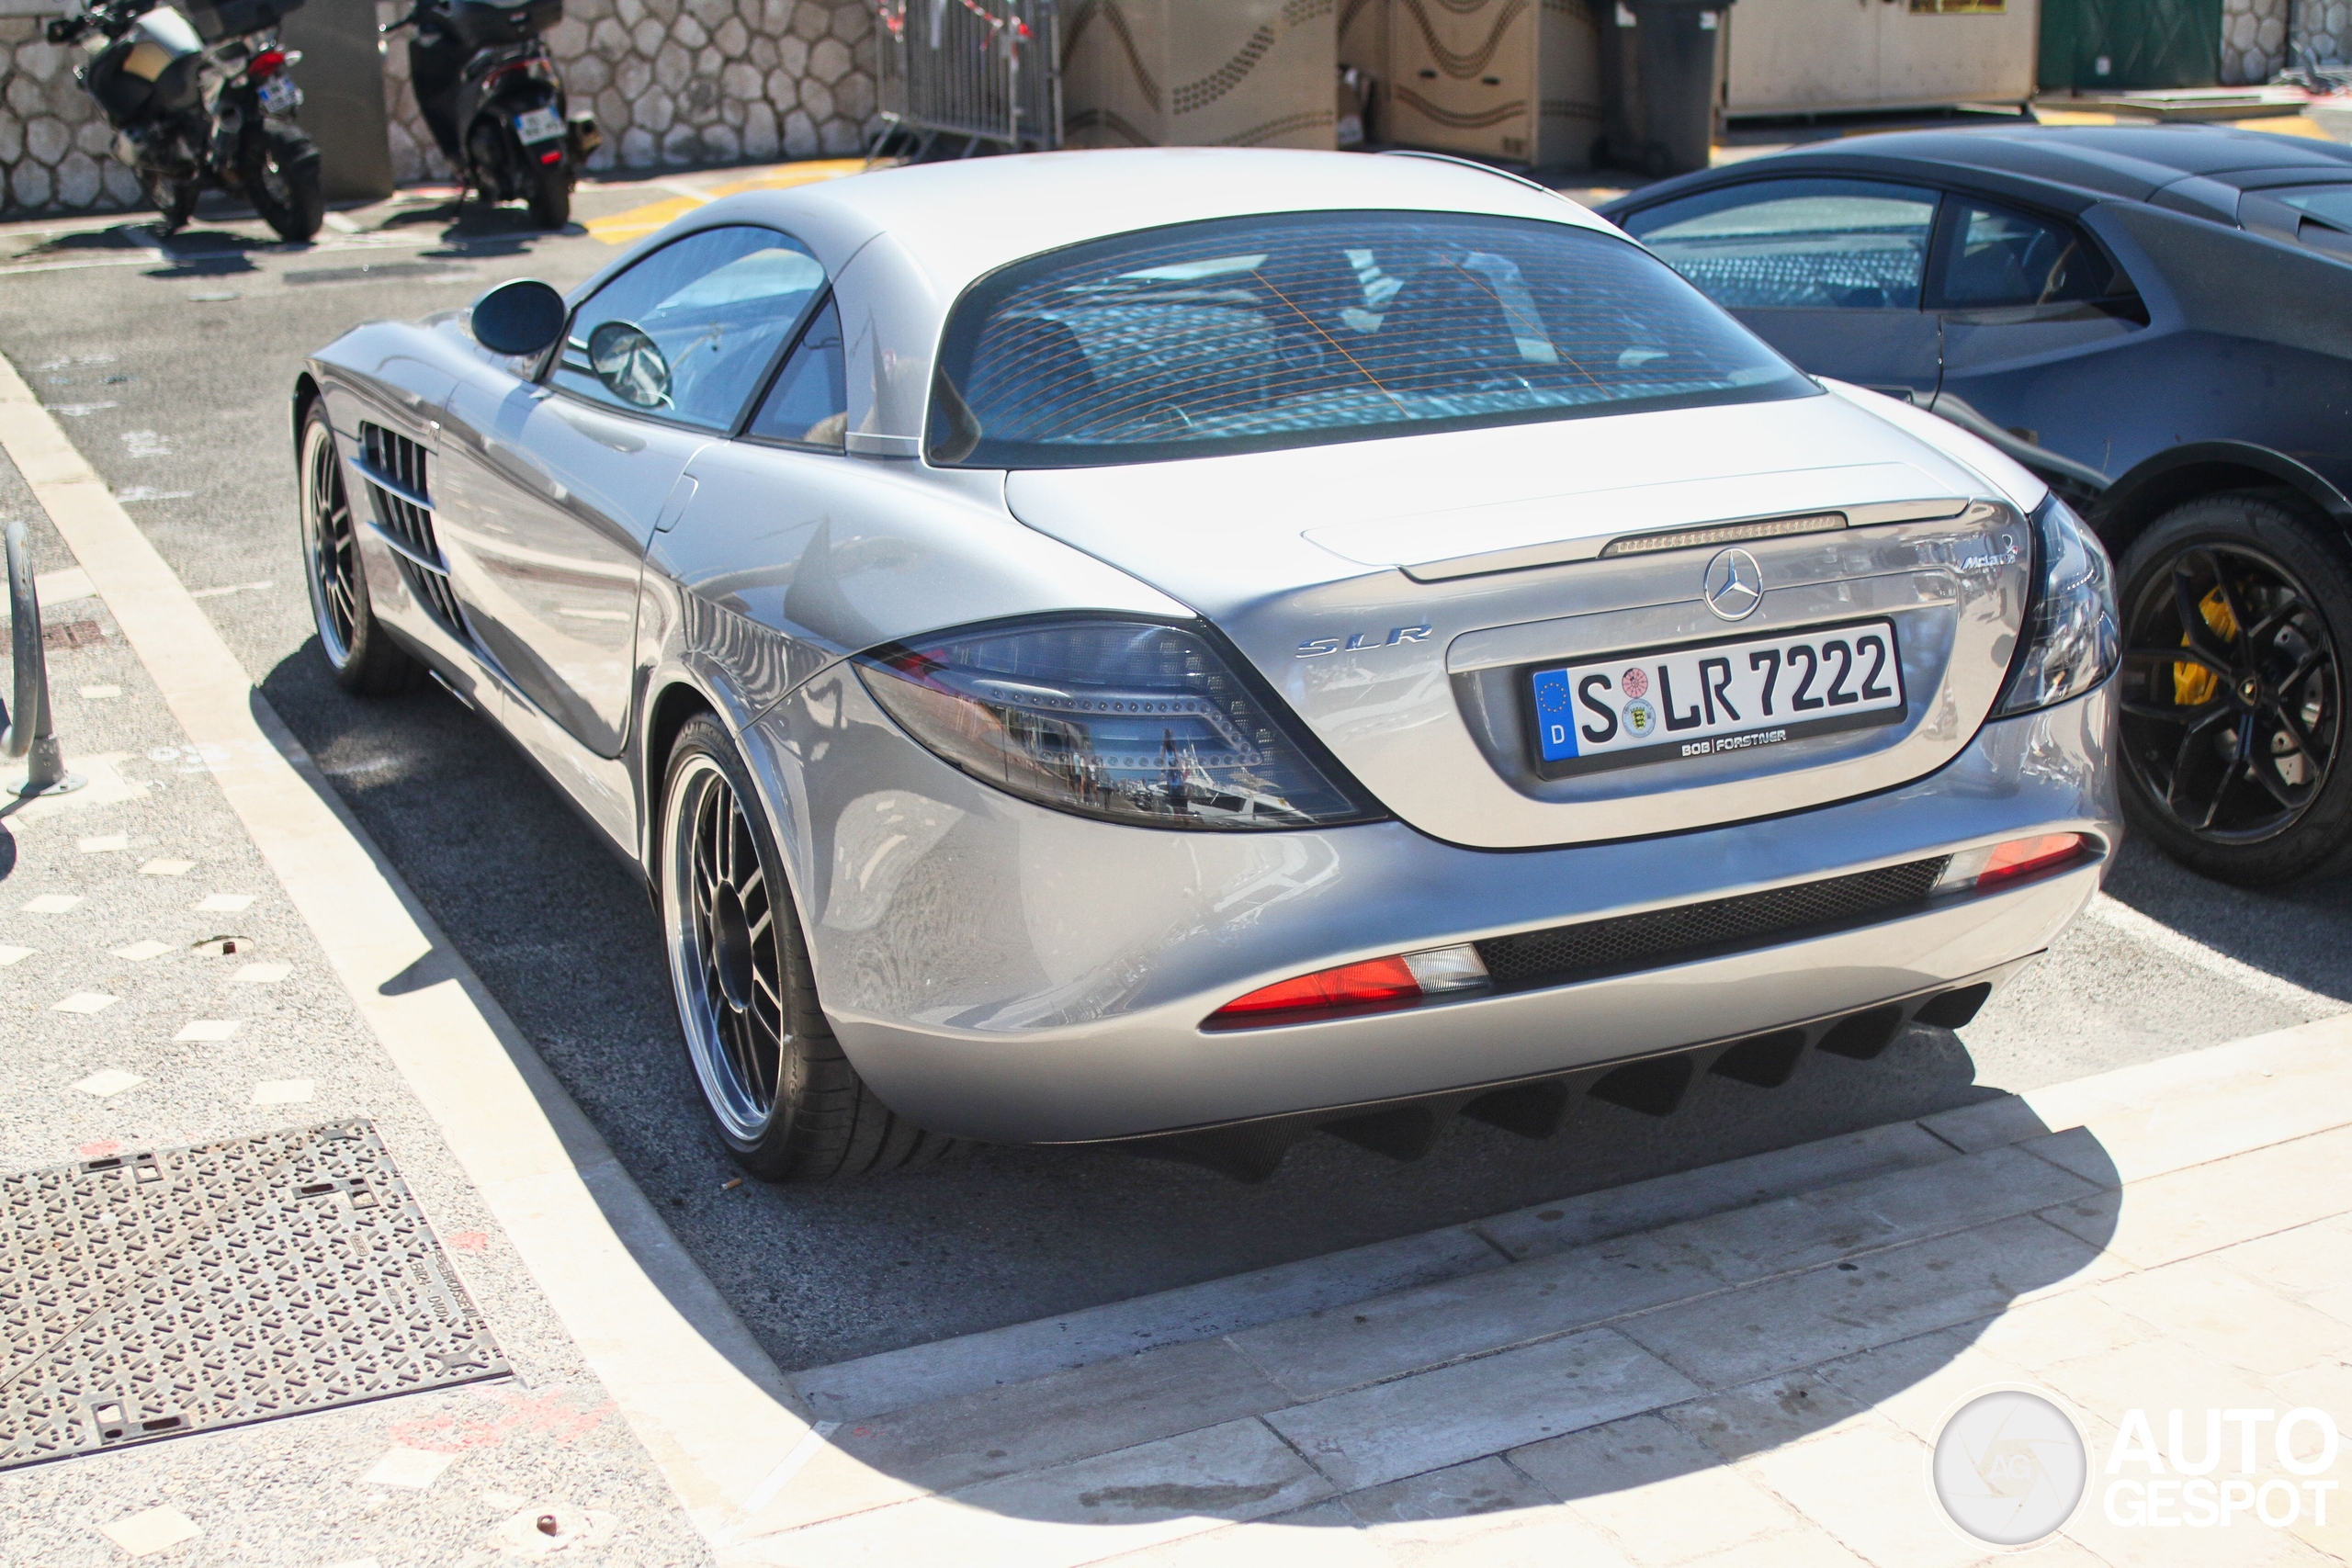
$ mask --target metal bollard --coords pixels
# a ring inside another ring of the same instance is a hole
[[[27,777],[9,785],[11,793],[27,797],[64,793],[81,787],[85,780],[66,771],[52,727],[40,615],[30,563],[27,558],[25,525],[11,521],[5,530],[6,557],[12,619],[15,694],[6,730],[0,732],[0,756],[28,759]]]

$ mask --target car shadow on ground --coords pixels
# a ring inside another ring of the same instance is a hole
[[[1770,1090],[1704,1074],[1673,1114],[1658,1119],[1587,1097],[1573,1103],[1559,1133],[1539,1142],[1457,1118],[1423,1158],[1404,1164],[1323,1134],[1295,1146],[1272,1178],[1257,1186],[1114,1147],[978,1147],[934,1168],[837,1185],[786,1188],[741,1182],[706,1119],[675,1022],[651,910],[643,887],[495,728],[434,687],[364,703],[341,693],[310,647],[271,670],[262,688],[356,816],[514,1018],[778,1365],[803,1368],[1082,1309],[1952,1108],[1991,1096],[1961,1041],[1945,1030],[1913,1028],[1870,1063],[1809,1052],[1790,1083]]]
[[[2352,875],[2327,875],[2260,890],[2238,890],[2205,878],[2165,858],[2141,840],[2127,840],[2104,886],[2107,895],[2194,942],[2302,989],[2340,1001],[2352,1002],[2352,972],[2344,964],[2343,954],[2352,948]],[[2216,1040],[2235,1036],[2225,1025]]]

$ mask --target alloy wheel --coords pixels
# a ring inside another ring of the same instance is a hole
[[[777,910],[753,829],[738,795],[714,759],[692,755],[673,780],[665,812],[663,900],[674,987],[693,1059],[712,1109],[731,1137],[747,1144],[758,1139],[775,1115],[787,1043]]]
[[[306,568],[317,626],[331,664],[339,670],[348,663],[360,613],[356,574],[360,570],[354,522],[333,439],[322,423],[312,423],[306,446],[302,499]]]
[[[2335,762],[2342,737],[2341,677],[2335,642],[2310,593],[2289,570],[2267,553],[2235,545],[2199,544],[2184,548],[2148,579],[2129,614],[2121,729],[2127,761],[2147,797],[2185,831],[2213,844],[2246,844],[2272,838],[2292,827],[2319,797]]]

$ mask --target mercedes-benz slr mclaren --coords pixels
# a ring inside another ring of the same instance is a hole
[[[1454,1111],[1541,1135],[1577,1091],[1662,1113],[1701,1069],[1770,1087],[1818,1050],[1869,1058],[1911,1021],[1957,1026],[2084,908],[2119,840],[2111,763],[2116,620],[2107,557],[2043,482],[1962,430],[1883,396],[1806,376],[1607,222],[1535,186],[1442,159],[1206,149],[1046,154],[895,170],[713,202],[642,243],[569,297],[522,280],[447,316],[360,326],[314,355],[293,393],[304,547],[322,652],[354,693],[399,690],[429,674],[507,732],[649,883],[687,1047],[718,1129],[752,1173],[809,1179],[918,1163],[952,1140],[1129,1141],[1256,1175],[1311,1127],[1408,1156]]]

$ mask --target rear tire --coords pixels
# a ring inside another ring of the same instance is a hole
[[[536,225],[546,231],[560,231],[568,225],[572,186],[569,159],[560,159],[556,164],[535,166],[527,199],[529,212]]]
[[[246,197],[258,213],[284,241],[300,243],[311,241],[322,224],[324,210],[319,154],[309,138],[296,127],[266,120],[245,137],[239,157],[238,174]]]
[[[392,639],[374,615],[358,544],[358,524],[349,505],[338,452],[322,404],[314,401],[305,416],[300,462],[301,530],[305,574],[322,651],[339,685],[357,695],[384,695],[411,689],[422,675],[422,666]]]
[[[892,1111],[865,1085],[831,1032],[819,1001],[804,934],[753,784],[725,728],[703,713],[686,721],[672,749],[662,792],[656,862],[661,915],[682,1030],[715,1127],[738,1164],[763,1181],[818,1181],[925,1165],[954,1147],[954,1141],[922,1130]]]
[[[2335,869],[2352,853],[2352,758],[2346,758],[2345,656],[2352,653],[2352,558],[2328,525],[2263,495],[2225,493],[2185,503],[2156,520],[2123,556],[2120,603],[2126,649],[2120,687],[2121,793],[2129,821],[2172,858],[2202,875],[2245,887],[2277,885]]]

